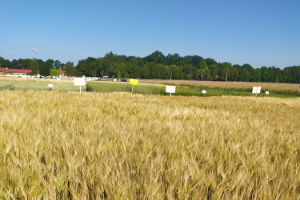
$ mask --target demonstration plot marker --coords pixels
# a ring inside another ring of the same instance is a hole
[[[80,86],[80,94],[81,92],[81,86],[84,86],[85,84],[85,79],[83,78],[74,78],[74,85],[76,86]]]
[[[49,91],[50,90],[52,90],[53,86],[53,84],[48,84]]]
[[[132,95],[133,93],[133,85],[137,85],[138,84],[138,80],[136,79],[130,79],[130,83],[132,86]]]
[[[257,93],[258,95],[261,91],[261,87],[253,87],[252,93],[255,94],[256,94],[257,97]]]
[[[170,86],[166,85],[166,93],[170,93],[170,97],[171,95],[171,93],[175,93],[176,89],[176,86]]]

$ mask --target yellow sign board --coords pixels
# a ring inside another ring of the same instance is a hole
[[[137,79],[130,79],[130,84],[135,85],[137,85],[138,81]]]

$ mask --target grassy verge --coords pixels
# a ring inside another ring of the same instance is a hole
[[[254,86],[260,86],[262,89],[261,93],[265,93],[265,91],[270,91],[270,96],[283,97],[292,97],[299,96],[299,84],[273,83],[267,83],[245,82],[229,82],[207,81],[186,81],[144,81],[142,82],[147,84],[164,85],[174,85],[182,87],[198,88],[210,90],[219,91],[220,94],[225,95],[234,95],[251,96],[251,91]],[[250,93],[250,95],[246,95]]]
[[[80,90],[79,86],[74,86],[74,81],[72,80],[66,80],[46,79],[32,79],[12,78],[0,78],[0,90],[25,90],[23,91],[32,90],[36,90],[40,91],[45,90],[49,90],[65,92],[71,92],[80,91]],[[47,84],[53,84],[53,88],[49,88]],[[82,91],[86,91],[86,87],[82,86]]]
[[[196,86],[191,87],[183,86],[177,86],[176,89],[176,93],[172,95],[179,96],[254,96],[256,95],[252,93],[251,89],[247,89],[227,88],[213,88],[200,86],[196,87]],[[258,97],[276,97],[285,98],[300,97],[296,93],[287,91],[270,91],[270,95],[266,95],[264,90],[262,90],[260,94],[257,94]],[[166,95],[165,91],[161,91],[161,95]],[[202,94],[202,90],[206,90],[207,93]]]
[[[262,90],[274,92],[282,92],[286,94],[288,93],[291,94],[298,94],[299,90],[299,84],[277,83],[279,84],[273,83],[268,83],[246,82],[232,82],[210,81],[184,81],[186,80],[178,81],[174,80],[172,81],[143,81],[143,83],[151,84],[170,85],[182,86],[193,87],[198,87],[219,88],[223,89],[240,90],[247,90],[251,91],[254,86],[259,86],[263,89]]]
[[[87,87],[87,91],[98,92],[132,92],[132,85],[128,84],[119,83],[115,83],[97,82],[89,82]],[[133,93],[138,94],[159,94],[160,92],[160,91],[159,87],[155,86],[139,85],[135,85],[137,86],[133,86]]]
[[[142,84],[133,87],[133,94],[152,94],[169,95],[165,90],[164,84],[174,85],[176,85],[176,93],[171,95],[178,96],[201,96],[205,97],[210,96],[255,96],[252,92],[251,94],[252,88],[242,88],[234,87],[232,83],[226,87],[216,87],[218,86],[211,87],[204,85],[197,85],[193,82],[188,85],[189,82],[180,81],[174,82],[168,82],[164,81],[162,85],[152,85],[148,83],[148,85]],[[74,86],[73,80],[67,80],[37,79],[8,78],[7,78],[0,78],[0,90],[36,90],[40,91],[45,90],[49,90],[65,92],[75,92],[80,90],[78,86]],[[99,82],[94,82],[90,81],[92,82],[88,82],[87,87],[82,86],[82,91],[101,92],[132,92],[132,87],[129,83]],[[278,88],[276,89],[273,85],[273,89],[269,89],[270,93],[269,95],[265,95],[266,88],[262,87],[262,93],[257,95],[257,96],[262,97],[277,97],[284,98],[299,97],[298,91],[293,89],[282,89]],[[47,84],[53,84],[53,88],[49,88]],[[202,94],[202,90],[206,90],[208,92],[206,94]]]
[[[177,85],[175,94],[171,94],[174,96],[200,96],[204,97],[215,96],[255,96],[249,88],[212,88],[205,86],[183,86]],[[132,92],[132,85],[125,83],[118,83],[96,82],[89,82],[87,86],[87,91],[98,92]],[[168,95],[170,94],[165,92],[165,86],[149,85],[138,85],[134,86],[133,93],[138,94],[153,94]],[[297,97],[297,94],[295,92],[283,91],[277,91],[271,92],[268,96],[263,89],[260,94],[257,94],[258,97],[275,97],[286,98]],[[202,90],[206,90],[207,92],[206,94],[202,94]]]

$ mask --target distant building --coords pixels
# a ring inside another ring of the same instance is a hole
[[[4,68],[0,68],[0,75],[6,75],[21,76],[27,76],[27,74],[32,72],[32,70],[30,69],[12,69]]]
[[[0,68],[0,76],[6,75],[19,76],[27,76],[28,74],[32,72],[32,70],[30,69],[12,69],[4,68]],[[65,71],[61,70],[60,73],[60,77],[65,77]],[[38,71],[37,77],[38,76],[40,76]]]
[[[65,77],[65,71],[61,70],[60,73],[60,77],[62,77],[60,78]]]

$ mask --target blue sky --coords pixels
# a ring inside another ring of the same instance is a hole
[[[0,56],[10,60],[22,58],[56,59],[62,62],[73,61],[76,66],[78,60],[90,57],[103,57],[111,51],[116,54],[121,55],[144,57],[157,50],[166,55],[176,53],[182,56],[191,55],[198,55],[204,58],[212,58],[219,62],[228,62],[241,65],[248,63],[254,67],[273,66],[282,68],[287,66],[300,65],[300,0],[294,0],[197,0],[123,0],[97,1],[41,0],[19,0],[9,1],[1,0],[0,5]],[[36,48],[37,52],[33,52],[32,48]]]

